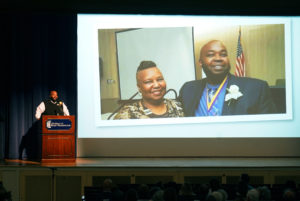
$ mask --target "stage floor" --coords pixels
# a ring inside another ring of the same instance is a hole
[[[19,166],[24,167],[24,166],[31,167],[63,167],[92,168],[94,167],[99,168],[300,168],[300,158],[77,158],[75,162],[59,163],[42,163],[37,161],[19,160],[8,160],[2,161],[0,167],[15,167]]]

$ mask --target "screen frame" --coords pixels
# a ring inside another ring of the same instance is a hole
[[[191,130],[187,130],[189,126],[199,124],[197,123],[188,123],[180,125],[187,125],[180,136],[174,136],[172,132],[176,126],[173,124],[156,125],[114,126],[102,126],[98,134],[89,128],[99,128],[94,120],[100,116],[93,112],[86,115],[82,115],[83,108],[78,108],[78,123],[77,156],[80,157],[300,157],[300,138],[298,132],[300,130],[298,114],[300,114],[300,109],[295,103],[300,102],[300,98],[298,94],[293,94],[292,91],[300,91],[300,81],[296,78],[300,73],[300,69],[296,67],[300,65],[300,58],[296,56],[296,52],[300,52],[300,48],[292,44],[300,44],[300,17],[279,17],[266,17],[269,18],[284,18],[288,21],[291,21],[291,41],[290,48],[286,49],[286,53],[291,55],[291,59],[290,64],[292,68],[289,76],[291,83],[290,91],[286,91],[291,94],[291,105],[287,106],[293,109],[293,118],[289,120],[285,120],[283,129],[276,131],[282,133],[279,138],[270,133],[274,131],[271,125],[265,136],[256,137],[251,135],[243,135],[241,130],[241,135],[225,137],[224,135],[212,136],[208,133],[204,136],[194,135],[189,135]],[[81,86],[80,74],[82,70],[78,69],[78,105],[87,105],[99,101],[100,93],[99,91],[99,97],[89,97],[89,101],[85,102],[80,99],[83,90],[93,93],[93,88],[89,86]],[[151,136],[145,136],[138,134],[128,136],[120,135],[123,131],[128,129],[132,132],[143,131],[147,130],[156,128],[155,132],[160,131],[156,134]],[[244,128],[244,130],[251,128],[255,132],[259,131],[262,121],[252,121],[249,126]],[[174,128],[165,133],[160,129],[161,126]],[[78,54],[79,56],[81,44],[78,40]],[[103,15],[104,19],[109,19],[110,15]],[[80,58],[78,56],[78,65],[82,65]],[[93,135],[85,136],[81,134],[88,133]],[[81,121],[88,118],[88,122]],[[230,133],[230,130],[226,130],[225,133]],[[91,65],[91,60],[90,62],[84,65]],[[273,121],[277,124],[281,121]],[[95,109],[100,111],[100,107]],[[111,28],[117,28],[112,26]]]
[[[93,62],[91,67],[94,84],[92,94],[94,98],[95,109],[93,112],[95,124],[96,127],[113,127],[112,129],[119,126],[125,127],[140,126],[183,124],[185,125],[192,124],[203,124],[220,123],[221,127],[225,123],[225,127],[228,127],[227,123],[236,122],[253,122],[285,120],[292,120],[293,116],[292,105],[291,58],[291,44],[290,39],[291,31],[290,19],[281,17],[224,17],[220,18],[215,16],[173,16],[123,15],[101,15],[97,16],[87,15],[82,15],[85,22],[82,22],[82,18],[78,19],[79,24],[84,24],[84,28],[79,29],[79,37],[78,41],[79,45],[78,51],[79,69],[82,64],[80,60],[82,55],[80,39],[81,34],[80,30],[84,29],[85,31],[90,30],[93,34],[88,39],[93,41],[89,43],[93,45]],[[211,118],[212,117],[189,117],[177,118],[151,119],[151,121],[145,119],[131,120],[116,120],[110,121],[101,119],[101,108],[100,101],[101,97],[99,85],[100,81],[98,70],[99,63],[98,54],[96,43],[97,38],[95,33],[98,29],[119,28],[128,28],[133,29],[141,26],[150,28],[165,27],[194,26],[197,22],[208,23],[208,24],[221,20],[223,24],[232,25],[243,25],[276,24],[285,24],[285,54],[286,100],[286,113],[280,114],[248,115],[220,116]],[[124,137],[119,135],[111,134],[107,135],[104,133],[101,137]],[[187,136],[176,135],[173,137],[196,137],[195,135]],[[239,133],[234,133],[236,134],[228,135],[228,137],[238,137]],[[249,134],[242,137],[260,137],[258,136]],[[133,134],[125,137],[138,137],[140,136]],[[127,23],[121,23],[120,19],[126,20]],[[145,135],[145,137],[158,137],[151,134],[149,136]],[[79,70],[79,78],[84,72]],[[202,135],[198,137],[210,137],[206,135]],[[162,137],[170,137],[167,135],[159,136]],[[79,90],[79,98],[81,93]],[[81,114],[81,110],[79,110],[80,116]],[[86,86],[85,89],[90,87]]]

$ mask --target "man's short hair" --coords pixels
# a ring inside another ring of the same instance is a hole
[[[137,69],[137,73],[140,71],[150,68],[155,67],[157,67],[155,63],[152,61],[142,61],[138,67]]]
[[[49,92],[49,94],[54,91],[57,93],[59,92],[55,89],[50,89]]]

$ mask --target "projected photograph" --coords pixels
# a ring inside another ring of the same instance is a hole
[[[192,119],[196,121],[209,121],[205,118],[229,121],[252,120],[257,120],[257,116],[263,116],[264,120],[281,119],[286,119],[291,116],[291,109],[286,107],[291,102],[290,91],[290,78],[289,54],[286,50],[287,42],[286,23],[246,24],[216,24],[203,22],[192,26],[164,27],[149,27],[101,28],[97,29],[99,70],[100,104],[101,121],[131,120],[144,119],[182,119],[185,123]]]
[[[196,138],[292,137],[299,136],[294,131],[298,130],[297,107],[293,107],[299,98],[297,91],[298,80],[292,78],[297,76],[297,52],[298,36],[296,19],[284,17],[210,16],[109,15],[97,14],[80,14],[78,18],[78,66],[77,70],[78,80],[78,125],[80,136],[101,138]]]

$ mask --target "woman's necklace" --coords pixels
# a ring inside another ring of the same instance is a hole
[[[163,101],[163,106],[164,108],[162,109],[166,110],[161,114],[157,114],[153,113],[153,111],[149,108],[146,106],[145,105],[143,99],[141,101],[142,108],[143,106],[143,110],[146,116],[147,115],[152,115],[150,114],[157,115],[165,115],[163,114],[167,113],[167,111],[166,100]]]

